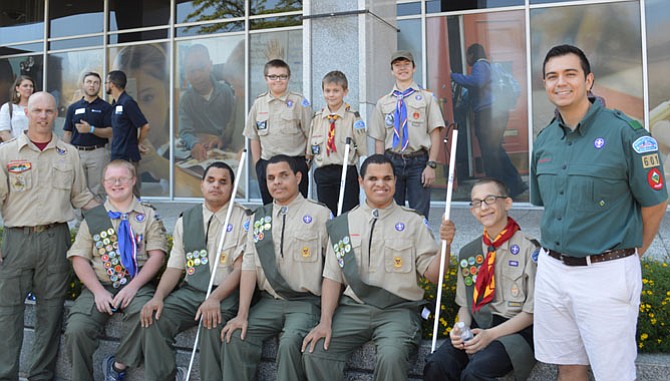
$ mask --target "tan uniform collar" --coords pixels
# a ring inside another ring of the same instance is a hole
[[[399,207],[394,200],[390,205],[385,208],[372,208],[365,202],[361,204],[361,210],[365,213],[363,214],[370,217],[368,218],[373,218],[376,213],[376,218],[381,220],[390,215],[394,213]]]
[[[279,100],[283,102],[286,102],[288,97],[290,93],[291,92],[287,90],[282,96],[278,97],[274,97],[271,93],[272,92],[268,91],[266,96],[269,102],[273,100]]]
[[[421,90],[421,89],[416,82],[412,82],[408,89],[411,88],[417,91]],[[397,84],[394,84],[392,91],[388,94],[392,96],[394,91],[398,91],[403,92],[397,86]]]
[[[288,209],[286,209],[286,213],[288,213],[291,209],[295,209],[296,208],[304,202],[305,202],[305,198],[303,197],[301,193],[298,193],[297,197],[293,200],[287,205],[284,206]],[[273,200],[273,216],[276,217],[280,215],[280,212],[283,206],[284,205],[277,205]]]
[[[340,108],[333,113],[331,113],[327,106],[322,109],[322,118],[325,119],[332,115],[337,115],[339,119],[343,118],[349,106],[345,103],[343,103]]]
[[[204,220],[205,222],[209,221],[212,215],[214,215],[217,220],[218,220],[220,224],[224,223],[228,208],[230,204],[230,200],[229,203],[226,204],[222,207],[215,213],[213,211],[209,210],[205,204],[203,204],[203,214]]]
[[[134,196],[133,195],[133,200],[131,204],[130,210],[128,213],[134,211],[137,213],[144,213],[144,211],[143,207],[138,199]],[[107,199],[104,204],[105,209],[109,211],[116,212],[123,212],[118,210],[117,210],[108,199]]]
[[[52,133],[52,138],[43,151],[53,148],[58,148],[62,152],[66,152],[67,148],[64,143],[56,134]],[[32,149],[36,151],[40,151],[30,139],[25,132],[20,134],[17,138],[19,150],[27,145]]]

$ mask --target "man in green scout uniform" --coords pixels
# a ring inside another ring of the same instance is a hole
[[[456,327],[450,331],[450,342],[446,342],[430,356],[423,372],[425,381],[495,380],[514,370],[516,380],[526,380],[534,364],[532,331],[533,311],[533,296],[537,256],[539,252],[539,243],[523,234],[518,225],[508,214],[512,206],[512,200],[504,184],[491,177],[477,180],[471,191],[471,212],[484,228],[484,234],[460,249],[455,302],[459,305],[458,320],[473,328],[474,338],[467,341],[460,339],[461,331]],[[440,231],[442,240],[453,242],[453,229],[444,220]]]
[[[217,253],[229,205],[233,198],[232,192],[235,179],[232,169],[224,162],[214,162],[207,167],[201,182],[201,189],[204,199],[204,205],[200,204],[186,211],[176,222],[173,238],[173,245],[167,265],[153,298],[142,308],[141,319],[146,349],[144,356],[145,379],[161,381],[175,378],[177,372],[181,378],[185,375],[183,369],[176,370],[174,347],[174,337],[180,332],[198,325],[199,318],[204,320],[199,340],[200,360],[200,377],[204,380],[222,380],[220,355],[221,349],[220,332],[222,324],[236,315],[242,258],[249,226],[249,217],[246,209],[237,203],[233,203],[233,211],[226,227],[226,234],[221,253]],[[205,299],[213,267],[217,266],[212,293]],[[185,284],[172,293],[180,280],[186,270]]]
[[[29,127],[26,133],[0,146],[0,196],[4,228],[0,261],[0,336],[3,340],[3,348],[0,352],[0,380],[17,380],[24,325],[25,297],[31,292],[37,297],[35,336],[32,351],[29,357],[32,361],[28,375],[31,380],[53,380],[61,330],[63,305],[67,289],[70,267],[65,255],[71,241],[67,221],[74,219],[72,208],[90,209],[98,204],[87,187],[84,173],[76,149],[58,138],[51,130],[57,114],[55,99],[47,92],[38,92],[31,96],[25,112],[29,121]]]
[[[122,160],[113,160],[103,170],[103,183],[107,197],[106,203],[91,210],[85,214],[72,247],[67,254],[77,275],[84,286],[81,293],[70,310],[65,336],[65,348],[72,362],[72,380],[93,380],[94,371],[92,357],[98,346],[105,324],[115,312],[123,313],[124,332],[115,356],[107,356],[103,361],[102,373],[105,381],[122,380],[126,373],[126,368],[139,366],[142,360],[142,339],[139,320],[141,307],[151,298],[155,287],[151,284],[163,263],[167,246],[165,228],[153,209],[140,203],[133,195],[132,190],[137,179],[134,165]]]
[[[262,345],[265,340],[280,333],[277,357],[277,381],[296,381],[305,380],[301,359],[300,347],[305,334],[317,323],[324,256],[327,242],[326,222],[331,218],[331,213],[325,206],[304,198],[298,191],[301,175],[293,158],[283,155],[279,155],[269,159],[267,167],[267,183],[274,202],[258,209],[252,218],[242,269],[239,311],[237,317],[229,321],[222,331],[224,379],[240,381],[254,379],[257,366],[261,359]],[[260,300],[249,310],[255,287],[260,291]]]
[[[391,69],[395,83],[392,91],[380,98],[372,114],[372,119],[368,127],[368,135],[375,139],[375,153],[384,154],[393,162],[396,179],[395,201],[403,207],[406,199],[411,207],[428,218],[430,208],[430,188],[435,180],[436,162],[441,144],[441,131],[445,124],[438,102],[433,93],[423,89],[416,84],[413,78],[416,68],[413,56],[409,51],[396,51],[391,57]]]
[[[308,167],[305,156],[308,135],[312,113],[309,101],[301,95],[288,90],[288,84],[291,74],[289,65],[281,59],[275,59],[266,63],[264,67],[264,77],[269,90],[258,96],[251,108],[243,134],[249,139],[253,163],[255,167],[263,203],[267,204],[272,202],[272,196],[269,192],[266,180],[266,167],[270,158],[276,155],[282,154],[290,156],[295,160],[302,178],[299,188],[303,197],[307,197],[309,181],[308,174]]]
[[[439,262],[438,247],[425,218],[413,210],[398,206],[393,199],[396,181],[391,161],[383,155],[376,154],[367,158],[361,166],[360,184],[364,189],[367,201],[328,224],[329,243],[323,276],[320,323],[305,338],[302,346],[305,371],[309,380],[344,380],[344,367],[352,352],[367,341],[373,340],[377,351],[374,379],[380,381],[406,380],[410,357],[417,351],[421,337],[419,309],[425,291],[417,284],[422,276],[434,283],[438,280]],[[346,287],[344,294],[340,299],[342,285]]]
[[[543,65],[543,80],[548,97],[560,114],[538,134],[534,144],[531,168],[531,203],[545,207],[541,225],[542,250],[539,254],[535,294],[534,336],[536,358],[541,362],[558,364],[560,380],[587,381],[589,363],[597,380],[613,380],[630,381],[636,379],[635,360],[637,356],[636,329],[642,284],[640,258],[648,248],[656,235],[666,209],[668,196],[657,143],[639,123],[619,111],[606,109],[601,102],[590,103],[588,93],[595,80],[589,62],[582,50],[572,45],[555,46],[547,53]]]

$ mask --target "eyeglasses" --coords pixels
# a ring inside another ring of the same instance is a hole
[[[505,196],[490,195],[483,199],[484,200],[476,199],[472,200],[469,204],[471,208],[477,208],[481,207],[482,203],[488,206],[493,204],[495,203],[497,199],[504,199],[508,197],[506,196]]]
[[[110,185],[114,185],[117,183],[121,184],[122,185],[128,184],[132,179],[133,178],[125,177],[120,177],[118,178],[108,178],[103,180],[105,184]]]
[[[266,75],[266,78],[273,81],[279,80],[284,81],[288,79],[290,77],[287,75]]]

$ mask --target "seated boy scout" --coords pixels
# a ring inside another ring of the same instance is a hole
[[[533,351],[533,298],[537,256],[539,252],[539,243],[522,233],[518,225],[508,214],[512,201],[503,183],[491,178],[477,180],[471,192],[471,213],[484,227],[483,235],[462,248],[459,254],[456,302],[460,307],[457,319],[471,326],[474,338],[464,342],[460,337],[461,331],[456,327],[450,331],[450,342],[445,342],[429,359],[424,369],[424,381],[451,380],[494,380],[514,370],[516,380],[526,380],[535,362]],[[441,232],[442,239],[452,242],[453,236],[446,236],[446,225],[443,221]]]
[[[277,381],[296,381],[305,380],[300,349],[303,338],[318,319],[318,304],[321,291],[321,275],[327,239],[326,224],[332,214],[325,206],[304,198],[298,191],[301,178],[297,163],[290,156],[278,155],[269,160],[267,166],[267,185],[274,202],[257,209],[251,220],[251,224],[243,260],[240,287],[240,302],[238,316],[229,321],[222,331],[223,349],[223,379],[239,381],[254,379],[257,366],[261,359],[262,345],[265,340],[280,333],[277,357]],[[261,292],[260,300],[249,310],[255,287]]]
[[[234,201],[232,195],[235,177],[231,168],[223,162],[214,162],[207,167],[200,183],[205,205],[199,204],[186,211],[176,222],[173,238],[174,244],[164,273],[153,297],[142,309],[141,321],[147,349],[144,353],[145,380],[174,380],[177,372],[180,380],[185,376],[185,369],[175,367],[174,337],[180,332],[198,325],[199,319],[204,319],[199,341],[200,361],[200,377],[204,380],[222,380],[220,356],[221,342],[219,338],[222,324],[237,314],[238,290],[242,259],[249,222],[248,210],[234,202],[230,219],[226,227],[226,235],[221,254],[217,252],[230,202]],[[205,299],[211,275],[217,265],[212,293]],[[186,270],[185,284],[172,293],[180,280]]]
[[[328,226],[329,242],[324,271],[320,322],[303,341],[305,371],[309,380],[344,380],[344,364],[355,349],[370,340],[374,342],[377,352],[374,380],[383,381],[406,380],[410,357],[417,351],[421,338],[419,308],[425,291],[417,284],[422,275],[432,282],[438,280],[439,262],[438,247],[424,217],[414,211],[397,205],[393,199],[396,181],[391,161],[383,155],[377,153],[367,158],[362,165],[359,181],[368,199],[363,204],[332,221]],[[344,284],[346,289],[340,298],[341,289]]]
[[[103,183],[108,200],[102,205],[92,209],[85,214],[74,243],[67,255],[84,287],[70,311],[65,336],[65,347],[72,360],[72,380],[93,380],[92,356],[97,347],[105,325],[114,312],[123,313],[124,332],[115,356],[107,356],[103,361],[102,373],[105,381],[122,380],[125,376],[127,367],[138,367],[142,360],[142,348],[139,319],[142,306],[150,299],[154,289],[151,283],[162,265],[167,247],[165,228],[153,209],[142,204],[131,192],[137,179],[134,166],[125,160],[114,160],[103,169]]]

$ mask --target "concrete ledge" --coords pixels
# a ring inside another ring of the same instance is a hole
[[[639,354],[637,361],[638,381],[656,381],[667,380],[670,373],[670,354]],[[367,381],[372,380],[376,354],[375,348],[370,342],[356,351],[348,363],[346,374],[348,381]],[[98,349],[93,355],[95,368],[94,379],[102,379],[102,374],[99,365],[105,355],[113,353],[118,344],[121,331],[121,316],[113,316],[106,328]],[[24,345],[21,352],[20,365],[20,373],[22,377],[26,376],[29,352],[34,340],[34,304],[26,305],[26,310],[24,334]],[[258,369],[258,381],[264,381],[276,380],[275,360],[276,356],[276,338],[265,343],[263,350],[262,361]],[[177,362],[179,366],[187,367],[190,359],[191,347],[195,339],[196,328],[184,332],[177,336]],[[410,372],[408,379],[414,381],[422,380],[422,371],[426,359],[430,352],[430,341],[424,341],[421,346]],[[538,363],[531,374],[529,381],[538,381],[555,380],[557,373],[556,367],[548,364]],[[70,362],[66,355],[61,340],[61,350],[56,371],[57,379],[62,381],[71,380],[70,373]],[[126,380],[131,381],[137,381],[144,380],[143,369],[139,368],[130,371]],[[190,380],[200,380],[198,369],[199,356],[196,354],[194,369]],[[67,302],[65,310],[66,315],[72,302]],[[504,377],[503,381],[513,381],[513,377]]]

